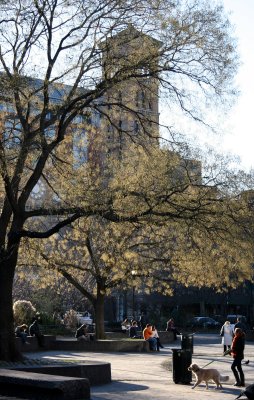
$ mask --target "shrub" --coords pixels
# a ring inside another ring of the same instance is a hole
[[[30,301],[24,300],[17,300],[13,305],[14,321],[16,325],[20,325],[26,323],[24,324],[30,325],[32,320],[35,316],[36,314],[36,310],[35,308]]]
[[[44,325],[55,325],[55,321],[53,317],[53,316],[46,312],[40,312],[40,321],[41,321],[40,323]]]
[[[64,324],[67,328],[74,329],[77,327],[78,323],[78,319],[76,311],[72,310],[67,311],[64,316]]]

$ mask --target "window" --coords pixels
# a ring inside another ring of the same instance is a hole
[[[134,122],[134,132],[136,135],[139,131],[139,123],[136,119]]]
[[[74,134],[73,141],[73,152],[74,164],[74,168],[78,168],[87,162],[88,154],[87,136],[85,131],[86,130],[82,129],[80,131],[76,130]]]
[[[138,90],[140,91],[137,91],[136,96],[136,106],[140,109],[145,109],[146,105],[146,103],[145,94],[143,90],[142,91]]]
[[[123,100],[122,96],[122,92],[120,90],[118,93],[118,102],[122,104]]]
[[[20,122],[14,118],[5,119],[3,136],[4,140],[4,146],[9,149],[14,148],[18,145],[20,144],[22,136],[22,126]]]

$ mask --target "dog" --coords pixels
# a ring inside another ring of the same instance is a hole
[[[217,387],[217,389],[222,389],[221,381],[225,382],[229,380],[229,376],[222,376],[217,369],[209,369],[201,368],[196,364],[191,364],[188,368],[188,370],[193,372],[196,378],[196,381],[192,388],[193,389],[203,381],[205,381],[206,385],[206,389],[208,389],[208,381],[212,380],[216,383]]]

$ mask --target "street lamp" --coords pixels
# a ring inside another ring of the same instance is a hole
[[[132,270],[131,273],[133,281],[132,282],[132,309],[133,319],[135,319],[135,284],[134,282],[136,274],[137,276],[137,272],[136,270]]]

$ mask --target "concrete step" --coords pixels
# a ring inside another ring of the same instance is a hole
[[[88,379],[84,378],[76,378],[45,374],[14,370],[0,369],[0,395],[7,396],[5,395],[14,396],[21,398],[39,400],[67,400],[90,399],[90,385]]]

